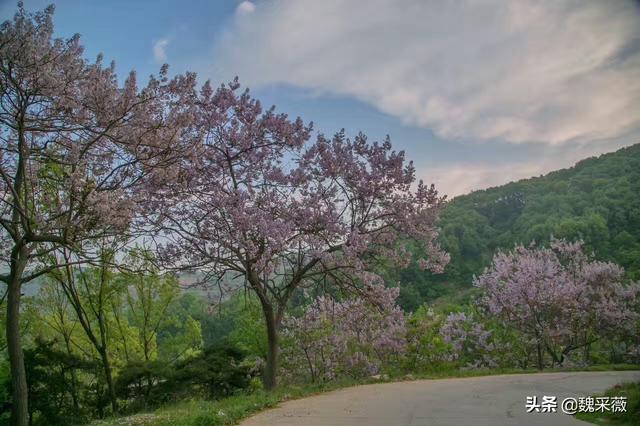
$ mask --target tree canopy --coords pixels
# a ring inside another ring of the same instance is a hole
[[[452,257],[443,275],[433,275],[411,266],[403,271],[390,270],[385,274],[389,281],[400,282],[402,289],[399,301],[405,309],[414,310],[425,301],[432,301],[442,296],[456,297],[459,302],[467,292],[459,293],[460,289],[470,289],[473,276],[478,275],[489,265],[494,254],[498,249],[509,250],[518,244],[547,243],[551,237],[562,238],[572,241],[583,240],[586,252],[595,254],[598,260],[615,262],[624,268],[629,279],[636,280],[640,279],[640,143],[617,151],[580,161],[573,167],[553,172],[544,176],[527,179],[457,197],[450,201],[443,210],[439,223],[441,229],[439,240],[441,245]]]

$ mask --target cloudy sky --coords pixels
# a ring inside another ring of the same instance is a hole
[[[143,76],[157,71],[161,63],[169,63],[173,72],[196,71],[202,80],[209,79],[218,84],[236,76],[264,103],[314,123],[317,130],[329,135],[344,127],[351,136],[361,130],[376,140],[389,134],[395,146],[416,163],[418,175],[451,196],[570,166],[580,159],[640,142],[640,2],[628,1],[438,0],[301,0],[115,1],[61,0],[56,2],[56,33],[64,37],[80,32],[89,58],[100,52],[115,61],[121,76],[134,68]],[[0,2],[0,19],[10,18],[15,10],[15,1]],[[48,1],[24,1],[30,10],[42,9]]]

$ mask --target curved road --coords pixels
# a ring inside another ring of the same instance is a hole
[[[241,426],[292,425],[316,426],[321,425],[427,425],[431,426],[450,425],[572,425],[587,424],[562,413],[558,405],[558,413],[526,413],[525,407],[526,397],[536,395],[540,401],[543,395],[557,395],[559,404],[566,397],[576,398],[600,392],[620,382],[640,380],[640,371],[610,372],[549,373],[492,376],[435,380],[424,380],[356,386],[303,399],[288,401],[275,408],[260,413],[242,422]]]

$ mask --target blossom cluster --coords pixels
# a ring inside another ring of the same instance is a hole
[[[624,282],[624,270],[616,264],[593,260],[585,253],[582,242],[569,242],[562,240],[553,240],[549,248],[517,246],[512,252],[500,252],[495,255],[491,267],[474,280],[474,285],[484,292],[479,304],[489,316],[500,320],[504,326],[518,331],[524,340],[530,342],[537,352],[538,366],[542,367],[544,355],[550,357],[552,364],[562,364],[570,353],[578,349],[585,348],[605,337],[637,335],[639,315],[637,309],[640,284]]]
[[[464,367],[471,368],[493,368],[498,366],[496,353],[499,346],[494,341],[492,331],[486,329],[483,323],[479,321],[472,315],[462,312],[458,313],[452,313],[447,316],[440,330],[443,342],[449,345],[449,350],[445,355],[445,359],[449,361],[457,361],[464,362]]]
[[[326,381],[341,376],[361,377],[378,374],[386,363],[401,356],[406,351],[405,324],[403,311],[395,304],[399,289],[377,286],[370,289],[369,293],[375,293],[375,302],[365,297],[337,300],[329,296],[320,297],[307,307],[302,315],[298,317],[288,316],[283,323],[283,366],[290,379],[305,377],[312,381]]]

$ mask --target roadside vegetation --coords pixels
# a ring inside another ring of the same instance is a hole
[[[93,422],[91,426],[117,426],[158,425],[165,426],[234,425],[246,418],[263,410],[274,407],[285,401],[307,397],[330,391],[352,386],[408,380],[427,380],[509,374],[534,374],[540,372],[535,369],[524,370],[520,369],[480,369],[468,370],[453,369],[434,372],[400,376],[384,376],[379,378],[353,379],[343,379],[329,382],[299,386],[290,385],[282,387],[273,392],[266,392],[259,386],[235,396],[216,401],[200,400],[192,400],[164,406],[156,410],[138,414],[107,419]],[[616,371],[639,370],[640,366],[631,364],[602,365],[580,368],[549,369],[545,372],[570,371]],[[590,419],[579,417],[585,421]],[[619,423],[624,425],[633,423]]]
[[[627,401],[626,412],[618,412],[614,413],[610,411],[606,412],[584,412],[576,414],[576,418],[585,421],[599,425],[609,425],[632,426],[637,425],[640,418],[640,382],[635,383],[624,383],[617,385],[600,395],[594,395],[594,397],[626,397]]]

